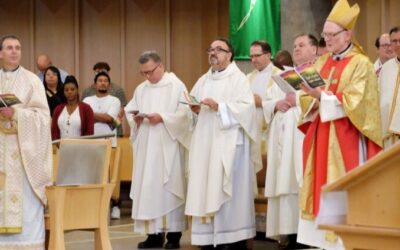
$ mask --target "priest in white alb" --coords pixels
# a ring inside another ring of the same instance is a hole
[[[278,236],[281,244],[290,247],[296,245],[296,236],[298,227],[299,215],[298,196],[302,174],[302,144],[304,136],[297,127],[301,112],[299,107],[296,104],[296,92],[284,93],[274,81],[267,89],[265,100],[263,103],[263,113],[268,126],[267,149],[268,153],[267,160],[267,168],[265,190],[265,196],[268,197],[267,221],[266,237]],[[308,45],[309,40],[308,36],[303,35],[295,39],[295,51],[296,49],[296,43],[299,38],[306,37],[304,47],[311,46],[311,41]],[[306,58],[314,58],[316,54],[316,46],[314,46],[313,54]]]
[[[255,69],[247,75],[250,85],[251,90],[253,92],[257,115],[257,122],[260,140],[261,146],[261,152],[264,157],[267,152],[266,142],[267,132],[267,128],[263,111],[263,105],[266,97],[266,93],[267,89],[274,85],[271,75],[280,72],[280,69],[275,66],[271,63],[271,48],[269,44],[265,41],[261,40],[257,40],[251,43],[250,50],[250,55],[251,61]]]
[[[43,85],[36,75],[20,66],[21,56],[21,43],[17,37],[10,35],[0,38],[0,59],[3,64],[0,73],[0,95],[8,94],[15,95],[21,103],[6,106],[6,102],[3,98],[0,105],[0,238],[0,250],[9,250],[13,249],[26,250],[44,250],[45,231],[44,222],[44,206],[46,202],[45,187],[51,184],[52,166],[52,151],[50,135],[50,114]]]
[[[226,249],[246,249],[246,240],[255,237],[254,191],[256,186],[255,169],[261,169],[261,158],[259,149],[254,98],[246,78],[233,61],[233,48],[226,39],[217,39],[211,43],[208,53],[209,62],[211,66],[208,72],[199,79],[191,91],[191,95],[201,102],[200,106],[191,106],[196,121],[191,140],[189,155],[188,189],[185,213],[192,217],[191,241],[193,245],[199,245],[203,249],[212,249],[216,246]]]
[[[186,192],[185,171],[185,152],[189,146],[191,118],[189,106],[179,103],[186,90],[185,86],[174,73],[165,72],[164,67],[158,54],[154,51],[146,51],[139,57],[140,72],[147,79],[136,88],[132,99],[125,108],[126,116],[131,127],[131,137],[135,162],[130,196],[133,200],[132,217],[135,221],[133,231],[144,234],[148,234],[148,238],[138,244],[138,248],[156,248],[175,249],[180,247],[179,242],[183,231],[187,229],[187,222],[184,213],[184,208]],[[167,232],[167,242],[164,246],[164,232]]]
[[[271,76],[282,71],[271,63],[271,47],[266,41],[255,41],[251,44],[250,51],[250,58],[255,69],[247,76],[250,82],[251,89],[254,94],[255,103],[257,111],[257,121],[259,136],[261,139],[261,149],[263,154],[268,153],[266,157],[267,163],[265,190],[264,194],[268,199],[268,204],[266,226],[266,237],[276,237],[282,244],[288,242],[286,235],[296,234],[298,225],[298,199],[297,197],[299,186],[297,179],[301,177],[301,141],[303,137],[301,133],[297,128],[298,116],[299,112],[297,108],[290,108],[296,104],[285,100],[286,95],[277,85],[273,80]],[[294,94],[292,94],[292,100],[294,100]]]
[[[396,55],[396,57],[389,60],[382,66],[379,77],[380,91],[380,104],[381,108],[382,124],[384,149],[388,148],[400,140],[400,69],[400,26],[390,29],[390,34],[391,45]]]

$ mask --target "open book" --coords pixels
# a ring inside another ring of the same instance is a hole
[[[4,107],[8,107],[18,104],[22,102],[13,94],[0,94],[0,108]]]
[[[312,64],[308,63],[293,68],[291,67],[285,67],[284,71],[278,74],[272,76],[273,79],[277,84],[285,93],[294,92],[300,89],[300,84],[302,82],[312,88],[313,88],[325,85],[324,81],[315,68]]]
[[[179,103],[180,103],[192,106],[196,106],[200,105],[200,102],[193,96],[186,92],[185,91],[184,96],[185,100],[183,101],[179,101]]]

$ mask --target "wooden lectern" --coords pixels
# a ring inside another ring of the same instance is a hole
[[[342,222],[335,224],[320,224],[318,228],[333,231],[343,240],[346,250],[396,250],[400,249],[400,144],[394,146],[386,151],[381,153],[363,165],[355,169],[336,181],[324,187],[322,192],[334,192],[343,191],[347,193],[347,213]]]

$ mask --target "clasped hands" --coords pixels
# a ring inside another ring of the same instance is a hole
[[[291,107],[295,107],[296,105],[296,94],[293,92],[289,92],[291,93],[287,93],[285,98],[276,102],[275,107],[275,112],[279,111],[284,113],[284,112],[288,111]]]

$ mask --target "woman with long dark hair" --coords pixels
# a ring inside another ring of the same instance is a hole
[[[53,114],[53,112],[56,106],[60,104],[64,101],[62,92],[63,84],[61,79],[60,72],[57,68],[53,66],[49,66],[44,72],[43,82],[45,89],[47,100],[50,110],[51,117]]]

